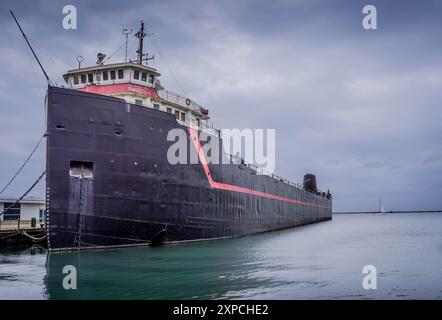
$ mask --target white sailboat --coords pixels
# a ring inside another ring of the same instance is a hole
[[[386,212],[385,208],[384,207],[383,202],[380,198],[379,203],[379,209],[378,214],[385,214]]]

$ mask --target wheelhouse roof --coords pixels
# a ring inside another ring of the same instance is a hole
[[[67,71],[65,75],[63,76],[66,80],[67,76],[74,74],[83,73],[84,73],[92,71],[112,69],[117,68],[133,68],[143,70],[147,72],[156,76],[160,76],[161,74],[154,68],[145,65],[141,65],[137,63],[131,62],[122,62],[124,63],[119,63],[107,64],[97,65],[89,67],[73,69]]]

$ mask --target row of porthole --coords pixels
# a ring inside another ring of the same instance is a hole
[[[117,136],[121,136],[122,134],[122,130],[116,130],[115,133]],[[155,129],[153,128],[155,127],[151,126],[148,128],[152,131]],[[159,132],[163,133],[161,132],[163,132],[163,128],[158,128]]]
[[[62,124],[56,124],[55,127],[57,130],[65,130],[66,128],[66,126]],[[119,130],[115,130],[115,135],[120,136],[123,134],[123,130],[117,129]],[[150,126],[149,128],[152,132],[154,129],[154,127]],[[163,132],[163,128],[159,128],[159,132]]]
[[[184,204],[192,206],[199,205],[203,205],[202,203],[196,202],[187,202]],[[244,206],[241,206],[242,209],[247,209],[252,207],[250,204],[252,203],[248,203]],[[136,191],[134,188],[131,192],[131,196],[135,196],[137,192]],[[121,193],[115,190],[114,189],[113,194],[121,194]],[[255,210],[260,211],[259,206],[258,204],[255,208]],[[175,198],[171,200],[174,202],[177,202],[178,200],[179,199]],[[210,197],[209,201],[213,203],[214,201],[212,197]],[[216,201],[216,203],[221,203],[218,201]],[[233,208],[231,209],[235,210],[237,209]],[[217,200],[220,200],[218,197]],[[226,207],[230,207],[228,206],[223,206]],[[226,203],[224,202],[223,202],[224,204]],[[240,212],[237,213],[240,214]]]
[[[183,171],[187,169],[188,172],[192,171],[196,173],[200,172],[199,168],[196,166],[190,165],[186,165],[188,166],[181,166],[181,171]],[[169,164],[166,168],[166,170],[170,171],[172,169],[170,165]],[[109,163],[114,164],[115,164],[115,162],[112,158],[110,161],[109,159]],[[133,164],[134,166],[138,166],[139,164],[136,160]],[[155,163],[154,166],[154,168],[158,169],[158,164]]]

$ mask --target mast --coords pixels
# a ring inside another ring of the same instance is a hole
[[[146,65],[148,61],[154,59],[154,56],[150,57],[149,58],[148,53],[143,53],[143,41],[144,37],[152,35],[154,33],[146,34],[144,31],[144,21],[141,21],[141,25],[140,29],[135,35],[139,40],[139,47],[137,51],[137,59],[139,64],[141,65],[143,64],[143,60],[146,61]]]
[[[143,51],[143,40],[146,35],[146,34],[144,31],[144,21],[141,21],[141,26],[140,30],[134,35],[139,39],[139,48],[137,51],[138,57],[137,55],[138,62],[141,66],[142,65],[143,57],[144,56]]]

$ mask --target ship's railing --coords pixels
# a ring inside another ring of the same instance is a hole
[[[169,102],[174,103],[187,108],[191,107],[199,111],[204,108],[200,105],[188,98],[189,97],[182,96],[178,94],[168,90],[158,90],[157,92],[160,97],[161,98]]]
[[[253,170],[258,174],[262,175],[266,175],[276,180],[296,188],[303,190],[305,190],[303,184],[301,183],[294,182],[277,175],[269,171],[255,165],[247,162],[243,159],[237,156],[225,153],[230,158],[230,162],[233,164],[234,163],[242,165],[247,167]],[[323,196],[327,196],[327,194],[319,189],[317,189],[316,195]]]
[[[234,163],[243,165],[253,170],[258,174],[262,175],[266,175],[274,179],[296,188],[300,189],[304,189],[303,184],[295,182],[289,180],[279,176],[271,172],[253,164],[248,162],[241,158],[237,156],[226,153],[226,156],[230,158],[230,161],[233,165]]]
[[[239,164],[247,167],[253,170],[256,174],[268,176],[276,180],[296,188],[303,190],[305,190],[303,184],[291,181],[275,174],[258,166],[248,162],[238,156],[233,155],[225,152],[224,154],[228,157],[231,164]],[[189,122],[191,121],[185,121],[177,120],[180,124],[200,130],[205,131],[220,138],[221,136],[221,130],[217,129],[212,126],[205,125],[204,123],[200,123],[200,126],[197,128],[194,123]],[[325,193],[319,189],[317,189],[316,195],[325,195]]]
[[[182,125],[188,127],[200,130],[200,131],[204,131],[219,138],[221,137],[221,130],[214,127],[213,122],[205,123],[201,121],[198,127],[197,123],[195,119],[193,119],[190,121],[183,121],[179,119],[176,119],[177,122]]]
[[[291,181],[275,174],[258,166],[248,162],[238,156],[232,155],[228,153],[223,153],[228,157],[231,164],[239,164],[247,167],[253,170],[256,174],[268,176],[276,180],[296,188],[303,190],[305,190],[303,184]],[[221,136],[221,130],[217,129],[212,126],[205,125],[204,123],[200,123],[200,127],[195,127],[195,123],[191,123],[190,121],[185,121],[177,120],[180,124],[200,130],[205,131],[220,138]],[[323,196],[327,194],[319,189],[318,188],[316,194]]]

